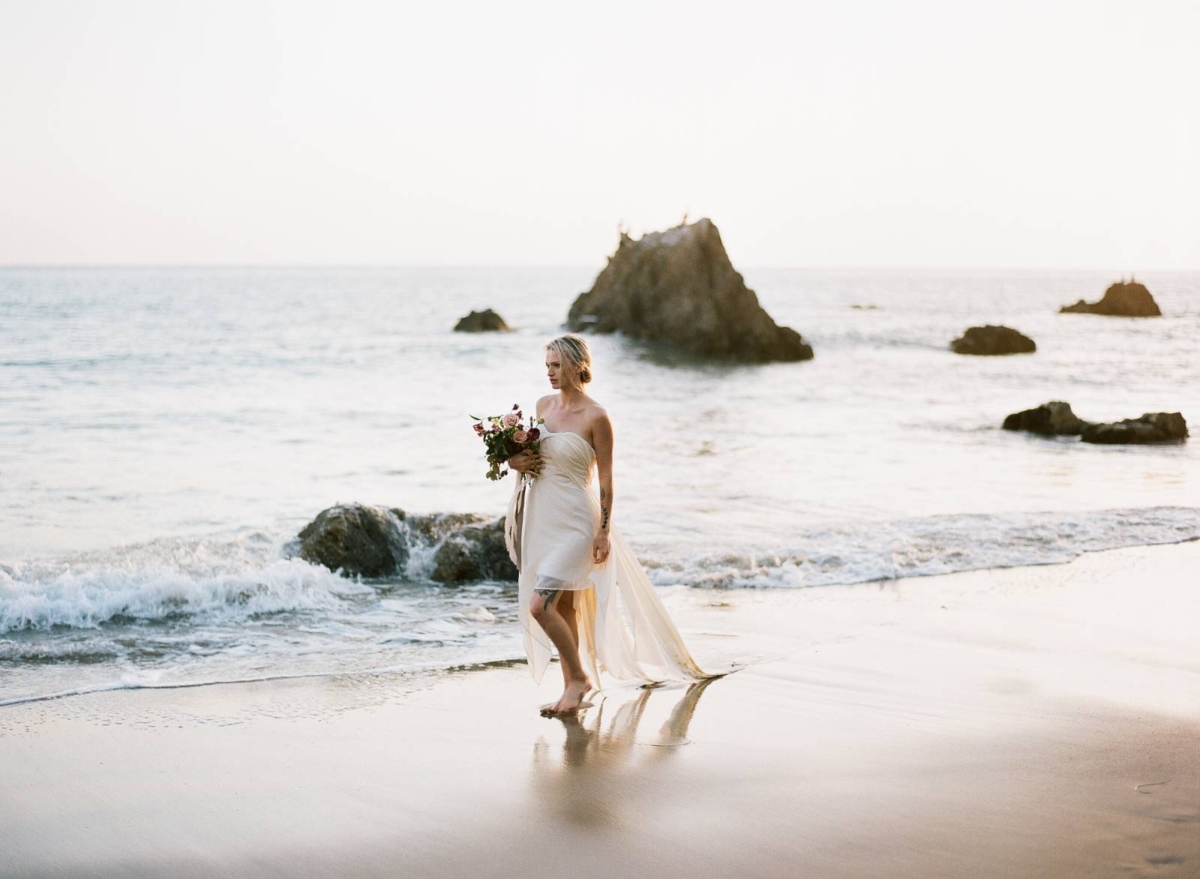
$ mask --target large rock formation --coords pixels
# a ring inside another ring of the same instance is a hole
[[[418,569],[414,575],[446,584],[485,579],[515,581],[518,573],[509,557],[505,544],[502,518],[491,521],[477,515],[457,513],[410,516],[400,509],[369,506],[353,503],[331,507],[323,511],[300,532],[296,554],[306,560],[352,576],[375,578],[409,575],[409,561],[416,556],[411,567]]]
[[[1076,416],[1068,403],[1057,401],[1007,416],[1002,427],[1007,430],[1024,430],[1047,436],[1060,435],[1079,435],[1083,442],[1102,444],[1132,444],[1182,442],[1189,436],[1185,419],[1180,413],[1146,413],[1138,418],[1109,423],[1095,423],[1084,421]]]
[[[1099,444],[1141,444],[1148,443],[1181,442],[1189,436],[1186,423],[1181,413],[1175,413],[1147,413],[1135,419],[1126,419],[1118,422],[1090,424],[1083,429],[1081,438],[1083,442]]]
[[[1002,425],[1005,430],[1019,430],[1028,431],[1047,436],[1060,435],[1079,435],[1087,424],[1074,414],[1069,403],[1058,401],[1052,401],[1037,407],[1012,414],[1006,417]]]
[[[500,315],[490,308],[480,312],[472,311],[466,316],[460,319],[454,327],[454,332],[468,332],[472,333],[485,332],[509,332],[510,328]]]
[[[756,294],[745,286],[743,277],[732,267],[716,226],[706,218],[691,224],[685,224],[635,240],[622,233],[618,248],[589,290],[578,297],[569,310],[568,324],[572,330],[606,333],[617,331],[635,339],[670,342],[699,356],[752,363],[807,360],[813,357],[812,348],[792,329],[778,326],[759,304]]]
[[[1020,353],[1031,353],[1037,350],[1033,340],[1014,329],[1004,326],[986,325],[979,327],[971,327],[964,332],[963,336],[952,341],[950,346],[954,353],[969,355],[1004,355]]]
[[[1161,316],[1161,311],[1149,291],[1143,284],[1132,280],[1128,282],[1121,281],[1110,285],[1099,302],[1088,303],[1081,299],[1076,304],[1060,308],[1060,313],[1085,313],[1115,316],[1146,317]]]

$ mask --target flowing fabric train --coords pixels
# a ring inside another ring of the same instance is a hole
[[[579,589],[575,595],[581,658],[586,674],[597,684],[602,670],[619,680],[663,681],[668,680],[699,680],[719,676],[704,671],[695,663],[646,574],[621,532],[614,526],[610,528],[610,555],[603,565],[590,567],[590,588]],[[543,441],[543,456],[548,465],[566,474],[580,491],[573,497],[586,496],[598,521],[599,500],[591,486],[594,461],[591,445],[575,433],[549,433]],[[521,571],[519,595],[519,615],[523,630],[524,644],[533,678],[540,681],[552,657],[552,643],[528,610],[538,571]],[[517,567],[531,555],[522,548],[532,539],[542,539],[542,535],[527,534],[525,517],[526,493],[538,488],[519,477],[509,506],[505,530],[507,548]],[[545,471],[538,479],[549,479]]]

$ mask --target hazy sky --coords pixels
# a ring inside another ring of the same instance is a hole
[[[637,234],[675,224],[684,212],[715,219],[736,265],[774,265],[1200,268],[1200,5],[1193,2],[935,2],[481,2],[75,2],[0,0],[0,264],[75,263],[602,264],[622,220]]]

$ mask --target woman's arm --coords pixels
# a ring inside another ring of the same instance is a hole
[[[605,561],[609,552],[609,534],[613,501],[613,488],[612,461],[614,440],[612,426],[607,414],[602,411],[592,426],[592,439],[596,455],[600,497],[601,517],[600,528],[593,542],[593,560],[600,564]]]

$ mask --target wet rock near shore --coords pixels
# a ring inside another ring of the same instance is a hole
[[[1105,423],[1088,422],[1077,417],[1067,402],[1053,401],[1031,409],[1009,415],[1003,422],[1003,429],[1027,431],[1045,436],[1068,435],[1079,435],[1082,442],[1097,444],[1144,444],[1182,442],[1190,436],[1182,413],[1146,413],[1137,418]]]
[[[1083,313],[1113,316],[1146,317],[1161,316],[1161,311],[1150,292],[1143,284],[1132,280],[1118,282],[1109,286],[1100,301],[1093,303],[1088,303],[1081,299],[1076,304],[1060,307],[1060,313]]]
[[[1005,326],[995,325],[987,325],[968,328],[961,337],[952,341],[950,345],[952,351],[958,354],[987,356],[1036,352],[1036,345],[1033,340],[1016,330]]]
[[[401,509],[351,503],[336,505],[320,512],[299,534],[295,554],[307,561],[350,576],[370,578],[413,577],[449,584],[481,580],[515,581],[518,575],[505,546],[502,518],[493,520],[467,513],[408,515]]]
[[[490,308],[480,312],[472,311],[457,322],[454,328],[455,332],[477,333],[482,332],[510,332],[511,328],[498,313]]]
[[[576,332],[621,333],[633,339],[670,343],[699,357],[748,363],[809,360],[813,357],[812,349],[795,330],[777,325],[759,303],[756,294],[745,285],[742,275],[733,268],[716,227],[708,218],[634,239],[622,233],[618,248],[596,279],[591,289],[578,297],[569,310],[567,325]]]
[[[404,511],[352,503],[331,507],[323,511],[299,533],[300,545],[297,554],[306,561],[323,565],[333,571],[341,570],[348,576],[381,577],[394,575],[403,570],[408,561],[409,551],[403,523]]]
[[[500,518],[487,524],[467,526],[447,536],[439,545],[433,556],[433,569],[430,576],[434,581],[451,584],[485,579],[492,580],[515,581],[519,573],[509,557],[504,538],[504,519]]]

